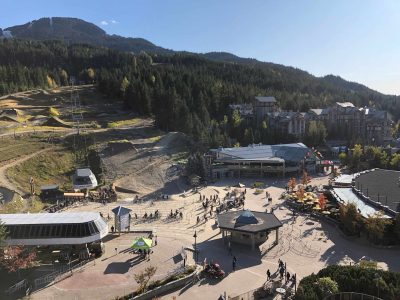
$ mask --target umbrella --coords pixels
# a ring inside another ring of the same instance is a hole
[[[147,250],[151,248],[153,243],[152,239],[149,239],[147,238],[142,237],[140,238],[135,239],[131,247],[131,248],[136,249],[138,249]]]

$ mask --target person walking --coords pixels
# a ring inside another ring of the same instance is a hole
[[[289,272],[287,272],[286,277],[286,282],[289,282],[290,278],[291,277]]]
[[[236,269],[236,263],[237,261],[235,256],[234,255],[232,262],[232,268],[234,272]]]
[[[284,274],[284,269],[282,266],[279,270],[280,278],[282,281]]]
[[[269,268],[267,271],[267,280],[270,280],[271,278],[271,274]]]

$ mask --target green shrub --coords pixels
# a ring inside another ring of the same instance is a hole
[[[262,182],[257,181],[253,183],[252,186],[254,188],[264,188],[265,186],[266,185]]]
[[[322,299],[321,291],[318,283],[321,278],[329,277],[333,281],[337,283],[339,292],[355,292],[362,293],[374,296],[378,296],[378,290],[380,298],[390,300],[397,300],[397,295],[400,295],[400,273],[372,269],[370,268],[363,268],[356,266],[346,266],[332,265],[319,271],[318,274],[313,274],[303,278],[300,282],[295,298],[297,300],[301,300]]]

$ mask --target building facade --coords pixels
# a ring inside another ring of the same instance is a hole
[[[265,116],[269,114],[269,113],[273,113],[279,111],[279,108],[276,101],[275,97],[267,96],[269,97],[261,96],[257,96],[259,97],[255,97],[253,104],[254,109],[254,113],[256,117],[257,122],[260,122],[264,120]]]
[[[295,144],[259,145],[252,144],[247,147],[223,148],[211,149],[209,157],[210,173],[210,177],[216,179],[227,177],[264,177],[269,175],[284,176],[288,173],[299,173],[305,170],[311,173],[315,172],[319,161],[319,159],[312,150],[301,143],[293,143]]]
[[[270,128],[275,130],[279,134],[286,134],[294,136],[301,140],[307,133],[310,122],[315,121],[322,122],[325,126],[330,137],[356,142],[375,145],[384,145],[389,143],[392,139],[391,134],[391,130],[393,123],[388,112],[366,107],[360,108],[356,107],[350,102],[337,102],[333,105],[327,108],[319,109],[311,109],[307,112],[280,111],[275,97],[255,97],[254,104],[254,112],[257,122],[267,121]]]

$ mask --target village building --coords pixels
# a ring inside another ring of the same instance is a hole
[[[279,111],[279,108],[277,104],[277,100],[273,97],[265,97],[257,96],[259,97],[255,97],[253,104],[254,109],[254,113],[256,117],[257,122],[260,122],[264,120],[266,115],[267,116],[269,113],[273,113]]]
[[[301,138],[306,134],[307,114],[303,112],[280,111],[280,112],[267,113],[267,118],[269,127],[273,129],[280,134],[289,134]]]
[[[254,114],[253,106],[252,105],[248,103],[243,103],[245,104],[230,104],[229,107],[231,111],[237,110],[242,117],[250,117],[252,118]]]
[[[326,128],[330,137],[340,138],[349,141],[357,142],[374,145],[385,145],[390,143],[392,139],[391,132],[392,122],[391,117],[388,112],[366,107],[361,108],[355,107],[353,103],[349,102],[337,102],[332,106],[325,108],[313,108],[306,112],[281,111],[279,108],[277,101],[274,97],[263,97],[257,96],[253,101],[254,112],[257,122],[267,121],[269,127],[279,134],[285,134],[290,135],[300,140],[307,134],[308,128],[311,121],[315,121],[322,122]]]
[[[315,172],[320,160],[311,149],[301,143],[295,143],[293,144],[282,144],[272,145],[252,144],[247,147],[221,148],[210,150],[210,174],[211,178],[237,177],[246,177],[250,176],[261,177],[270,175],[283,176],[288,173],[299,173],[305,170],[311,173]]]
[[[224,242],[228,243],[232,242],[246,245],[250,245],[252,250],[255,250],[255,247],[264,243],[268,239],[271,232],[275,230],[275,244],[278,244],[279,238],[279,228],[282,227],[282,223],[278,219],[273,213],[258,212],[247,210],[241,211],[231,211],[220,214],[217,215],[218,226],[222,235]]]

